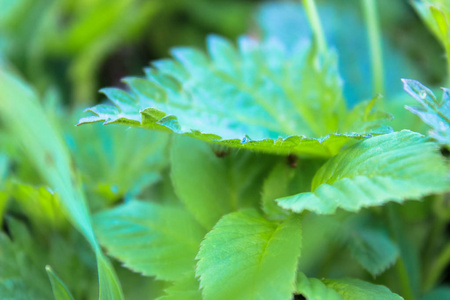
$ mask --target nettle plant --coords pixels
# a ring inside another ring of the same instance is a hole
[[[91,220],[81,185],[75,174],[66,148],[40,107],[33,92],[15,77],[1,72],[0,110],[6,123],[21,139],[30,158],[50,187],[59,193],[58,200],[72,224],[84,235],[94,250],[98,270],[101,299],[123,299],[122,288],[113,268],[102,249],[130,270],[167,282],[165,294],[157,299],[281,299],[447,299],[450,289],[440,284],[450,260],[450,244],[445,235],[445,227],[450,218],[450,211],[445,193],[450,190],[449,164],[446,157],[450,146],[450,90],[444,88],[442,100],[438,100],[431,90],[414,80],[403,80],[404,88],[421,106],[406,107],[432,128],[427,136],[407,129],[395,131],[388,125],[392,115],[384,111],[389,102],[375,95],[384,92],[381,47],[375,1],[363,1],[370,38],[374,98],[349,108],[345,99],[335,51],[327,45],[314,1],[304,0],[303,4],[314,35],[312,41],[302,41],[289,48],[278,39],[241,37],[236,44],[214,35],[207,38],[207,54],[193,48],[174,48],[171,53],[174,58],[155,61],[145,72],[145,77],[125,77],[128,89],[106,88],[101,90],[111,102],[87,108],[92,114],[79,120],[79,124],[103,122],[172,133],[169,148],[170,176],[160,175],[170,187],[148,200],[136,193],[124,203],[96,213]],[[429,1],[416,2],[417,9],[448,51],[450,31],[450,9],[446,1]],[[49,274],[56,299],[73,299],[66,286],[49,267]],[[408,119],[412,114],[404,109],[397,117]],[[22,103],[13,100],[20,95]]]

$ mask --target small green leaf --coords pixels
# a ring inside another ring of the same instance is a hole
[[[420,103],[421,107],[406,106],[407,109],[421,118],[423,122],[431,126],[432,130],[429,132],[430,136],[437,140],[439,143],[450,147],[450,90],[443,87],[443,96],[441,101],[438,101],[436,97],[432,91],[417,81],[408,79],[402,79],[405,91]]]
[[[113,209],[97,214],[95,218],[96,232],[103,246],[108,250],[109,254],[123,262],[125,266],[146,276],[155,276],[159,279],[168,280],[174,280],[181,277],[187,272],[194,270],[195,262],[194,258],[198,251],[201,240],[206,232],[187,212],[179,208],[162,206],[158,204],[132,201]]]
[[[198,255],[197,276],[199,276],[204,299],[209,300],[233,299],[238,300],[291,299],[294,290],[294,285],[297,263],[301,248],[301,225],[300,218],[295,215],[280,223],[268,221],[254,210],[244,210],[224,216],[208,234],[203,242]]]
[[[50,266],[46,266],[46,270],[50,280],[52,287],[53,293],[55,300],[72,300],[74,299],[64,282],[56,275]]]
[[[424,196],[435,193],[442,193],[450,188],[446,165],[435,143],[429,141],[421,135],[410,131],[402,131],[371,138],[350,147],[331,159],[318,171],[313,180],[312,187],[312,192],[304,193],[276,200],[281,207],[299,213],[305,210],[309,210],[321,214],[332,214],[339,208],[350,211],[357,211],[364,207],[383,205],[389,201],[401,202],[407,199],[419,199]]]

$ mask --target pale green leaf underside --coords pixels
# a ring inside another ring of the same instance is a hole
[[[102,245],[108,250],[109,254],[123,262],[125,266],[146,276],[155,276],[159,279],[172,280],[182,277],[184,273],[194,270],[195,262],[194,258],[198,251],[200,244],[205,232],[197,222],[186,212],[179,208],[162,206],[157,204],[133,201],[108,211],[97,214],[94,219],[96,232]]]
[[[422,107],[418,107],[406,106],[407,109],[421,118],[427,125],[431,126],[432,130],[429,132],[430,136],[436,139],[439,143],[450,147],[450,90],[446,88],[442,88],[443,92],[443,96],[441,101],[438,101],[436,97],[432,91],[418,81],[406,79],[402,79],[405,91],[415,99]]]
[[[368,139],[350,147],[331,159],[318,171],[313,180],[312,187],[312,192],[304,193],[279,199],[278,204],[283,208],[297,212],[307,210],[322,214],[332,214],[339,208],[350,211],[357,211],[364,207],[383,205],[389,201],[401,202],[407,199],[419,199],[423,196],[448,190],[450,186],[445,162],[437,150],[437,144],[429,141],[420,134],[405,130]]]
[[[365,228],[355,230],[349,233],[349,237],[346,242],[351,254],[358,263],[375,277],[383,272],[388,268],[395,263],[399,253],[398,247],[394,244],[385,231]]]
[[[384,130],[379,127],[387,115],[368,111],[362,123],[360,119],[353,119],[356,113],[347,111],[342,94],[341,81],[337,71],[335,53],[318,54],[312,46],[304,45],[292,53],[287,51],[280,43],[272,40],[260,43],[248,37],[240,38],[238,50],[226,40],[216,36],[209,36],[208,41],[209,57],[193,48],[178,48],[171,50],[175,59],[160,60],[153,63],[154,67],[146,70],[146,78],[125,78],[129,91],[111,88],[101,90],[114,105],[101,104],[86,110],[95,115],[82,118],[78,124],[101,122],[108,124],[120,124],[172,132],[227,146],[279,154],[293,153],[311,156],[333,156],[345,143],[365,138]]]
[[[190,273],[185,277],[178,280],[171,286],[165,290],[165,295],[156,300],[181,300],[179,299],[188,300],[202,300],[201,292],[199,286],[199,282],[194,273]]]
[[[362,300],[360,299],[369,300],[402,300],[403,298],[396,294],[391,292],[387,287],[366,282],[361,280],[345,278],[346,279],[323,279],[321,280],[313,278],[308,278],[303,274],[299,272],[297,286],[297,292],[305,296],[309,300]]]
[[[48,275],[52,286],[53,293],[55,300],[73,300],[73,297],[65,284],[54,272],[50,266],[47,266],[46,269]]]
[[[200,278],[200,284],[205,300],[219,300],[223,299],[246,300],[280,299],[290,300],[294,291],[294,285],[297,262],[301,247],[301,226],[299,217],[294,215],[282,223],[268,221],[254,210],[244,210],[224,216],[206,236],[198,255],[197,274]]]

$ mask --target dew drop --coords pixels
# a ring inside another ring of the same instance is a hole
[[[426,99],[427,95],[426,91],[425,90],[421,90],[419,94],[420,98],[425,99]]]

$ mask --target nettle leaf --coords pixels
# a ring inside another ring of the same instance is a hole
[[[449,180],[445,163],[439,152],[436,144],[428,140],[420,134],[405,130],[368,139],[350,147],[331,159],[318,171],[313,180],[311,192],[298,194],[276,200],[281,207],[298,213],[307,210],[322,214],[332,214],[339,208],[350,211],[357,211],[364,207],[383,205],[390,201],[401,202],[407,199],[419,199],[424,196],[435,193],[441,193],[449,189]]]
[[[439,143],[450,147],[450,89],[442,88],[443,92],[443,96],[441,101],[438,101],[436,97],[432,91],[418,81],[407,79],[402,79],[405,91],[421,104],[421,107],[406,106],[407,109],[421,118],[421,120],[433,128],[429,133],[430,136],[437,140]]]
[[[222,216],[238,209],[252,207],[259,205],[261,183],[270,163],[270,157],[266,156],[262,158],[260,154],[231,151],[218,147],[215,149],[206,143],[184,137],[179,137],[173,141],[171,149],[171,176],[175,192],[186,207],[206,229],[210,230]]]
[[[402,300],[403,298],[396,294],[391,292],[387,287],[366,282],[361,280],[348,278],[344,279],[324,279],[320,280],[313,278],[308,278],[300,272],[298,276],[297,291],[298,293],[304,295],[309,300],[358,300],[362,299],[373,300]]]
[[[333,52],[319,54],[314,46],[302,45],[289,52],[281,43],[274,40],[259,42],[248,37],[242,37],[238,42],[238,51],[225,39],[211,35],[207,41],[209,57],[197,50],[190,48],[174,48],[171,54],[176,58],[155,61],[152,68],[146,69],[146,78],[125,78],[129,91],[109,87],[102,90],[115,106],[103,104],[86,109],[95,115],[82,118],[78,124],[101,122],[105,124],[120,124],[172,132],[227,146],[280,154],[294,153],[303,155],[328,157],[336,154],[346,143],[366,138],[380,131],[379,127],[387,117],[370,111],[372,121],[359,127],[347,126],[349,115],[342,94],[341,80],[337,71],[336,56]]]
[[[46,266],[46,270],[50,280],[52,287],[53,293],[55,300],[72,300],[74,299],[64,282],[56,275],[50,266]]]
[[[265,219],[255,210],[244,210],[224,216],[206,236],[198,254],[197,274],[200,278],[200,283],[204,300],[237,299],[253,300],[260,299],[283,299],[290,300],[294,291],[294,286],[297,263],[301,248],[301,224],[299,216],[294,215],[282,222],[272,222]]]
[[[167,207],[156,204],[136,201],[132,201],[113,209],[97,214],[94,219],[96,232],[103,246],[108,250],[109,254],[123,262],[125,266],[146,276],[155,276],[159,279],[168,280],[174,280],[181,277],[187,272],[194,270],[195,263],[194,259],[198,251],[202,238],[206,232],[188,212],[176,207]]]
[[[165,290],[165,295],[156,300],[177,300],[181,299],[186,300],[202,300],[202,297],[199,285],[199,282],[194,273],[193,273],[177,281],[171,286]]]
[[[346,245],[349,249],[351,254],[360,265],[374,276],[378,275],[394,264],[399,254],[399,249],[389,237],[389,235],[384,231],[379,229],[359,228],[348,233],[349,235],[347,240],[346,238]]]

